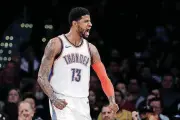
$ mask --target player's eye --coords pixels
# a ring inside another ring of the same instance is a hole
[[[90,20],[86,20],[83,22],[87,23],[91,21]]]

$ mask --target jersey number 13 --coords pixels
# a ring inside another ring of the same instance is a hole
[[[71,69],[72,73],[72,81],[74,81],[79,82],[81,79],[81,69],[73,68]]]

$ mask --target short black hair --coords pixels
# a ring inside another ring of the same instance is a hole
[[[108,107],[109,105],[108,101],[107,103],[106,101],[101,107],[101,113],[104,107]]]
[[[150,106],[142,106],[139,108],[139,112],[140,114],[153,113],[153,108]]]
[[[154,97],[156,98],[152,98],[149,102],[149,107],[151,103],[151,102],[158,101],[160,102],[161,108],[164,108],[163,99],[160,97]]]
[[[124,94],[120,91],[115,88],[115,92],[121,93],[120,94],[121,97],[124,101],[125,97]]]
[[[68,17],[70,26],[72,25],[72,21],[76,21],[81,19],[82,16],[86,15],[90,15],[89,11],[88,10],[88,9],[81,7],[74,7],[76,8],[72,8],[69,14],[69,19]]]

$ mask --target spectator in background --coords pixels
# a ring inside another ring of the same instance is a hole
[[[126,100],[127,98],[128,93],[127,89],[126,84],[122,82],[118,82],[116,85],[115,89],[116,87],[116,91],[117,90],[122,92]]]
[[[17,120],[18,112],[18,105],[21,100],[21,97],[19,89],[13,88],[11,88],[8,93],[7,100],[6,104],[5,102],[5,106],[4,110],[5,114],[7,114],[9,118],[9,120]]]
[[[138,79],[133,78],[129,80],[128,89],[128,94],[129,92],[128,97],[128,101],[130,101],[134,104],[136,104],[136,102],[140,96],[140,89],[141,89],[139,81],[136,80]]]
[[[149,67],[145,65],[145,66],[142,67],[140,71],[140,80],[141,82],[145,82],[150,85],[152,85],[152,83],[156,82],[152,80],[154,80],[152,77],[152,72],[150,68],[151,67]]]
[[[109,69],[108,70],[108,74],[114,86],[117,82],[121,81],[120,80],[120,65],[117,60],[111,60],[108,67]]]
[[[21,99],[20,94],[20,90],[15,88],[14,88],[10,89],[10,91],[8,93],[8,97],[7,102],[9,103],[13,103],[18,104]]]
[[[138,108],[140,106],[144,106],[148,105],[149,100],[153,98],[158,97],[158,99],[161,95],[160,94],[159,85],[157,86],[151,86],[147,87],[149,88],[148,92],[149,92],[148,96],[144,97],[146,96],[142,96],[140,99],[137,100],[136,104],[136,108]]]
[[[29,102],[23,101],[22,100],[19,104],[18,109],[18,120],[32,120],[34,115],[34,111],[32,107]]]
[[[24,96],[23,100],[26,102],[29,102],[34,112],[34,116],[33,119],[36,120],[44,120],[42,118],[44,117],[42,117],[44,113],[43,114],[43,110],[39,109],[36,108],[36,99],[32,93],[26,93]]]
[[[114,115],[109,107],[109,105],[104,105],[102,108],[100,115],[99,114],[98,120],[119,120],[121,119],[116,119],[116,115],[115,117]]]
[[[162,83],[161,81],[162,88],[160,89],[160,93],[163,100],[164,108],[164,110],[165,114],[169,114],[169,109],[176,100],[180,99],[180,95],[179,92],[176,92],[173,87],[175,82],[175,80],[173,76],[171,75],[173,74],[169,74],[168,72],[168,74],[164,74],[164,76],[162,78]]]
[[[159,98],[154,98],[150,100],[149,103],[149,104],[153,109],[154,114],[158,115],[160,119],[161,120],[169,120],[169,118],[167,116],[163,115],[163,103],[161,99]]]
[[[159,120],[159,119],[158,115],[154,114],[153,109],[149,106],[142,106],[138,111],[137,113],[137,111],[133,111],[132,113],[132,117],[133,119],[131,120]]]
[[[124,110],[131,111],[131,112],[135,110],[135,105],[126,99],[124,95],[121,91],[117,90],[115,90],[115,93],[116,101],[118,104],[120,109]]]
[[[155,96],[155,95],[151,93],[152,94],[150,94],[146,97],[147,98],[142,101],[137,105],[137,109],[139,109],[145,106],[148,106],[149,105],[149,101],[157,96]]]

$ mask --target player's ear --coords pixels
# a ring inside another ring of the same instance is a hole
[[[75,21],[73,21],[72,24],[73,26],[77,26],[77,22]]]

